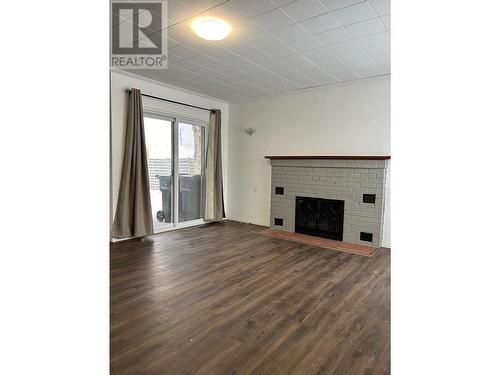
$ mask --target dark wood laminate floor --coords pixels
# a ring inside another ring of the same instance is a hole
[[[116,243],[111,246],[111,374],[313,374],[366,375],[389,374],[390,257],[388,249],[379,249],[371,258],[342,252],[318,248],[255,234],[263,227],[233,222],[224,222],[152,236],[141,241]]]

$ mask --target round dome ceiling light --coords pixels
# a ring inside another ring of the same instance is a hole
[[[227,37],[231,30],[231,26],[226,22],[220,19],[212,17],[200,17],[193,21],[192,26],[196,34],[200,37],[204,39],[211,40],[221,40]]]

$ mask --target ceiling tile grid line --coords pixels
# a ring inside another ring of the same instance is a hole
[[[176,6],[176,12],[171,17],[184,17],[169,26],[169,68],[164,71],[150,72],[139,72],[158,80],[212,96],[216,94],[228,101],[244,98],[290,91],[382,75],[390,74],[390,0],[227,0],[173,1]],[[225,40],[215,42],[203,40],[194,34],[188,21],[200,14],[234,17],[238,20],[227,19],[233,26],[233,34]],[[197,7],[189,8],[195,2]]]

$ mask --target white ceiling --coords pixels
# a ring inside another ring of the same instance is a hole
[[[198,0],[168,0],[168,70],[133,70],[136,74],[192,91],[230,101],[271,94],[390,74],[390,0]],[[212,42],[198,38],[189,25],[194,16],[209,15],[225,19],[231,24],[233,29],[230,35],[222,41]]]

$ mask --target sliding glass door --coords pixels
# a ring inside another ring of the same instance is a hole
[[[180,122],[178,126],[179,174],[178,217],[179,222],[183,222],[202,218],[202,173],[204,161],[204,142],[203,131],[204,127]]]
[[[148,159],[148,168],[152,213],[155,233],[160,232],[173,226],[174,221],[173,200],[173,141],[174,119],[158,116],[149,115],[144,117],[144,126]]]
[[[180,225],[187,225],[201,221],[203,216],[203,172],[205,148],[205,123],[148,113],[145,113],[144,122],[148,160],[148,166],[152,212],[155,233],[161,232]]]

